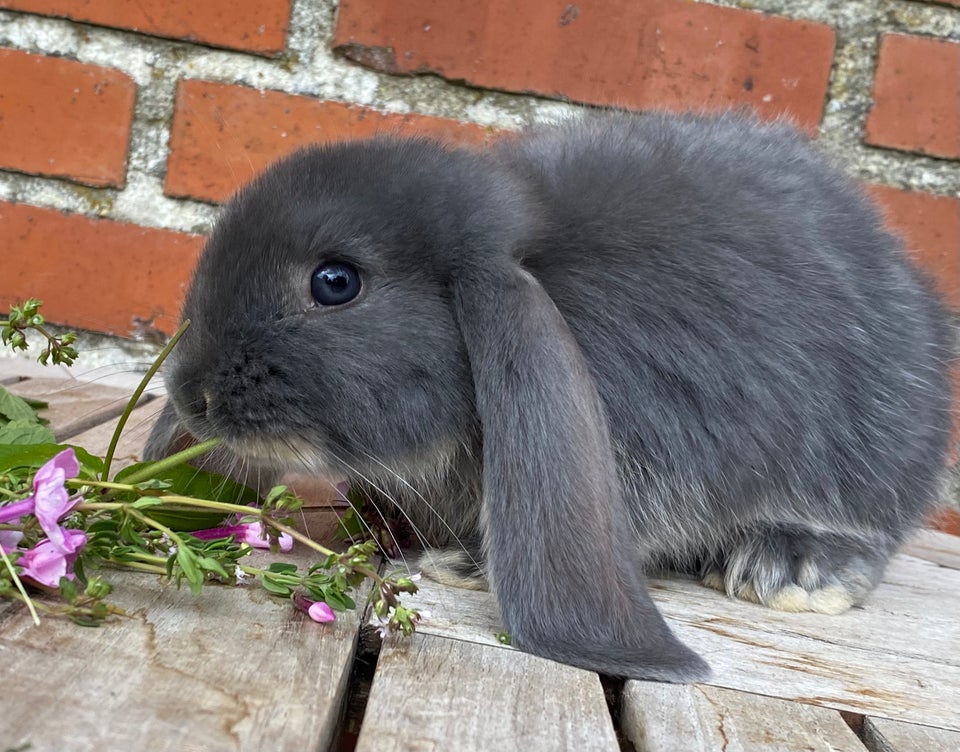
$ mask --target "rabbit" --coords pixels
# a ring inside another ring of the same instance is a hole
[[[664,570],[686,571],[731,595],[780,610],[837,613],[864,602],[895,549],[936,499],[950,443],[950,332],[946,310],[861,191],[789,125],[734,112],[716,115],[606,112],[499,138],[487,148],[458,148],[424,138],[381,137],[308,147],[280,161],[239,192],[225,209],[199,261],[182,313],[192,322],[166,374],[171,399],[148,446],[147,456],[162,456],[176,436],[222,437],[232,456],[263,473],[285,470],[347,476],[371,493],[392,500],[428,544],[446,553],[425,557],[426,572],[437,579],[490,587],[515,647],[550,659],[616,676],[679,682],[708,677],[708,664],[673,635],[648,594],[646,575]]]

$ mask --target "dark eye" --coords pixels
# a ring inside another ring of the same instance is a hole
[[[333,306],[345,304],[353,299],[360,293],[361,283],[359,272],[352,265],[341,262],[329,262],[319,267],[314,273],[311,280],[311,292],[314,299],[320,306]]]

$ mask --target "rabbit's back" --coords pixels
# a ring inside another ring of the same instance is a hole
[[[706,118],[608,116],[531,136],[505,148],[505,159],[529,184],[545,215],[543,234],[519,252],[559,308],[584,352],[606,407],[622,475],[653,554],[699,550],[716,531],[740,527],[752,520],[800,521],[835,529],[874,529],[895,537],[918,517],[936,493],[949,437],[948,329],[939,303],[859,191],[786,125],[762,125],[738,117]]]

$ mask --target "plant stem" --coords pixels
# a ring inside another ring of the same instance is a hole
[[[323,546],[297,530],[275,520],[260,509],[253,507],[244,506],[211,500],[199,499],[171,494],[155,497],[166,503],[177,503],[199,508],[256,516],[265,524],[291,537],[324,556],[340,555],[336,552]],[[166,534],[174,541],[176,534],[133,509],[129,503],[119,502],[84,502],[75,507],[75,511],[115,510],[126,508],[139,519]],[[352,566],[353,570],[373,580],[379,585],[385,581],[378,573],[368,567]]]
[[[33,602],[27,593],[25,588],[16,571],[13,564],[8,557],[2,546],[0,546],[0,556],[11,575],[13,581],[19,591],[23,601],[26,605],[36,626],[40,626],[40,620]]]
[[[153,565],[134,561],[119,560],[111,558],[104,560],[120,568],[130,569],[163,575],[167,575],[166,567],[161,567],[157,565]]]
[[[138,562],[155,566],[161,566],[165,567],[167,561],[167,557],[159,556],[150,554],[135,552],[130,552],[124,555]],[[111,559],[111,561],[116,561],[118,560]]]
[[[112,490],[127,491],[135,491],[136,489],[131,485],[112,482],[97,481],[81,478],[65,479],[65,484],[72,487],[80,488],[87,486]]]
[[[126,513],[134,517],[144,524],[157,530],[167,536],[178,548],[183,546],[183,542],[179,535],[166,526],[144,515],[138,510],[129,505],[124,505]]]
[[[103,470],[101,478],[104,482],[110,479],[110,468],[121,433],[133,410],[149,382],[159,369],[161,365],[176,344],[183,335],[190,323],[189,318],[183,322],[148,370],[131,397],[119,419],[104,459]]]
[[[177,453],[155,462],[141,469],[125,478],[126,483],[132,485],[157,476],[161,473],[208,452],[215,448],[222,443],[222,439],[214,438],[194,445]]]

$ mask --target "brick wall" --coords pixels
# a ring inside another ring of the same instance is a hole
[[[900,0],[693,2],[686,0],[527,0],[406,0],[342,0],[336,9],[330,0],[139,0],[0,0],[0,305],[26,292],[47,299],[50,318],[69,325],[136,338],[171,332],[188,275],[219,203],[268,162],[304,143],[383,130],[430,133],[480,143],[498,130],[564,114],[571,102],[634,108],[717,109],[746,103],[765,117],[789,115],[866,182],[918,261],[934,275],[947,300],[960,309],[960,0]]]
[[[480,144],[499,131],[564,116],[581,104],[635,108],[717,109],[746,104],[765,117],[790,116],[868,186],[920,265],[931,273],[948,302],[960,312],[960,0],[590,0],[339,0],[239,0],[0,0],[0,307],[27,293],[44,298],[49,319],[74,327],[155,343],[173,330],[185,285],[221,202],[268,162],[305,143],[382,131],[427,133]],[[938,524],[945,529],[959,524],[955,509]]]

